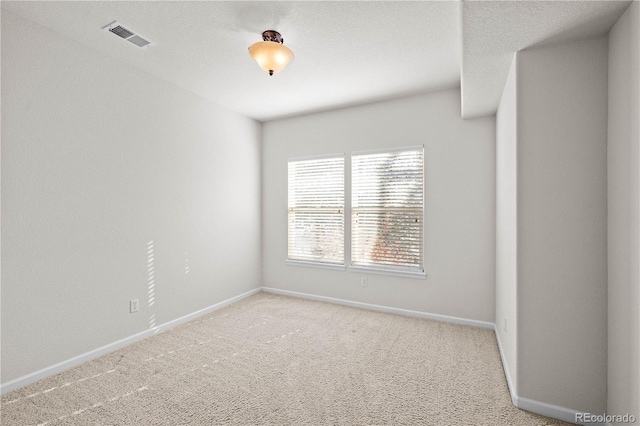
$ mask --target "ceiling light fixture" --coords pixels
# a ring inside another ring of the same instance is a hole
[[[253,59],[257,62],[262,69],[272,75],[281,71],[293,60],[294,56],[293,51],[283,44],[284,40],[279,32],[272,30],[267,30],[262,33],[263,41],[255,43],[249,47],[249,53]]]

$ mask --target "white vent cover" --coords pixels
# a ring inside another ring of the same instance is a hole
[[[102,28],[110,32],[135,45],[140,48],[148,48],[154,44],[141,35],[134,32],[127,28],[126,28],[116,21]]]

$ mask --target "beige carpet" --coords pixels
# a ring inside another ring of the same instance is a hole
[[[260,293],[201,318],[3,396],[1,410],[2,425],[372,425],[559,425],[564,423],[519,410],[511,404],[493,331],[388,314],[264,293]]]

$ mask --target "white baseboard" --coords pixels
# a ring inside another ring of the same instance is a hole
[[[517,408],[532,412],[538,414],[576,424],[577,415],[583,412],[562,407],[522,397],[517,397]],[[589,426],[603,426],[607,423],[588,423]]]
[[[0,385],[0,395],[28,385],[37,381],[68,369],[94,359],[141,340],[160,332],[174,327],[221,308],[257,293],[261,291],[261,287],[252,290],[189,314],[167,322],[160,325],[119,340],[88,352],[10,381]]]
[[[503,351],[503,347],[498,333],[497,327],[494,323],[494,331],[499,350],[501,361],[505,375],[508,387],[513,405],[517,407],[518,396],[517,395],[517,391],[515,387],[515,383],[512,379],[505,356]]]
[[[263,291],[271,293],[301,298],[326,302],[361,308],[371,310],[397,314],[407,316],[429,319],[444,322],[488,329],[494,329],[494,323],[449,316],[429,313],[385,306],[371,304],[311,294],[266,287],[262,287]]]
[[[574,410],[518,396],[514,381],[513,381],[508,367],[499,335],[497,329],[496,325],[494,329],[504,371],[512,401],[517,408],[556,419],[562,420],[566,422],[576,424],[577,415],[583,412]],[[589,425],[600,426],[607,425],[607,423],[589,423]]]
[[[252,290],[155,327],[141,332],[64,361],[29,374],[0,385],[0,394],[4,394],[99,357],[168,329],[202,316],[257,293],[263,291],[270,293],[327,302],[365,309],[421,318],[494,330],[498,344],[502,363],[513,404],[518,408],[535,413],[569,422],[575,424],[576,414],[582,412],[518,396],[506,363],[501,343],[494,323],[467,319],[371,304],[335,298],[266,287],[260,287]],[[598,423],[591,423],[588,425],[602,425]]]

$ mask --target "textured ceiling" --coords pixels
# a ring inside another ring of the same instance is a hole
[[[261,121],[441,89],[462,86],[462,110],[465,117],[495,114],[514,51],[532,46],[605,34],[630,2],[600,1],[360,1],[356,2],[314,1],[206,1],[2,1],[2,8],[56,31],[119,60],[200,95],[232,110]],[[268,28],[280,31],[297,58],[284,71],[272,77],[263,72],[247,53],[248,46],[261,39],[260,33]],[[156,46],[140,49],[100,29],[114,20],[153,41]]]
[[[455,2],[252,2],[125,1],[55,2],[2,1],[2,7],[136,67],[252,118],[263,120],[401,96],[405,94],[458,86],[460,77],[459,4]],[[285,44],[294,51],[296,58],[284,71],[271,77],[260,69],[248,54],[248,47],[261,39],[261,32],[268,29],[278,30],[283,35]],[[100,29],[115,20],[157,44],[147,49],[140,49]]]
[[[606,34],[628,6],[631,1],[465,1],[462,6],[462,38],[463,42],[461,79],[462,83],[462,114],[464,118],[470,118],[494,114],[499,103],[513,57],[514,52],[532,47],[597,36]]]

